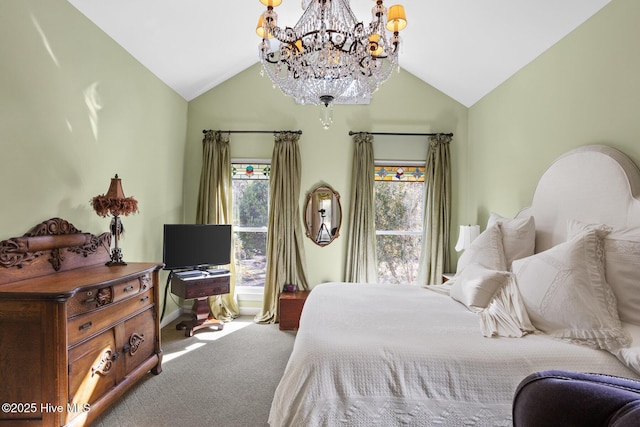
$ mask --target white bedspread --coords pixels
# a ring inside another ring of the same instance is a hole
[[[523,338],[484,338],[480,331],[478,316],[447,296],[422,288],[410,286],[339,283],[326,283],[315,287],[305,304],[293,350],[273,400],[269,421],[271,426],[439,426],[510,426],[512,398],[516,387],[529,373],[549,369],[559,369],[606,373],[634,378],[638,377],[609,353],[554,340],[544,335],[529,335]]]

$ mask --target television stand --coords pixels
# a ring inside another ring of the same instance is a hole
[[[187,272],[189,274],[173,274],[171,282],[171,292],[175,295],[184,299],[194,299],[194,303],[192,309],[192,319],[178,323],[175,328],[178,330],[185,330],[185,336],[189,337],[193,336],[194,332],[200,329],[214,327],[218,330],[222,330],[224,326],[223,322],[209,317],[210,311],[208,300],[209,296],[225,294],[229,293],[230,289],[230,272],[221,269],[220,274],[211,274],[205,271],[198,275]]]

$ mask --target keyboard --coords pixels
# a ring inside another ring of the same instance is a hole
[[[205,270],[211,275],[219,275],[228,274],[229,272],[229,270],[223,269],[208,269],[210,270]]]
[[[175,273],[175,275],[181,278],[188,278],[199,277],[204,275],[206,274],[201,271],[197,271],[193,270],[195,271],[189,271],[179,272]]]

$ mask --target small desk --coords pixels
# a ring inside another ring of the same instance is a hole
[[[230,272],[221,274],[214,274],[204,273],[198,276],[187,277],[174,274],[171,280],[171,292],[176,295],[184,299],[195,299],[192,309],[193,320],[179,322],[176,326],[177,330],[185,329],[185,336],[191,337],[195,331],[208,327],[215,327],[219,330],[223,330],[224,323],[216,319],[209,318],[210,310],[207,297],[216,295],[227,294],[230,290]]]
[[[310,292],[311,291],[298,291],[294,292],[281,292],[279,299],[279,330],[298,330],[300,317],[305,302]]]

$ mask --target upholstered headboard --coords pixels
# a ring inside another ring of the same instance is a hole
[[[573,219],[588,223],[602,223],[621,228],[640,228],[640,169],[625,154],[611,147],[600,145],[589,145],[574,149],[555,160],[541,177],[536,188],[531,206],[521,211],[517,217],[534,216],[536,226],[536,252],[540,252],[565,241],[567,233],[567,221]]]

